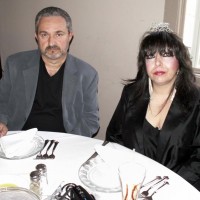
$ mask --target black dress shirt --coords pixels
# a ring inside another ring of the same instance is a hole
[[[45,66],[41,58],[40,64],[40,68],[36,93],[32,109],[28,118],[23,128],[23,130],[25,130],[36,127],[38,130],[43,131],[66,132],[63,125],[62,108],[62,106],[61,101],[62,97],[63,75],[65,63],[64,63],[55,75],[51,76],[48,73]]]

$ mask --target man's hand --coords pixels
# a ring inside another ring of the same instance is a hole
[[[1,123],[0,124],[0,137],[5,136],[7,134],[8,130],[7,126],[5,124]]]

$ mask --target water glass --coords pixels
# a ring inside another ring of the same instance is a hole
[[[123,200],[137,200],[140,189],[143,183],[145,177],[146,171],[145,167],[138,163],[131,161],[132,162],[127,162],[120,165],[118,170],[122,189],[122,194]]]

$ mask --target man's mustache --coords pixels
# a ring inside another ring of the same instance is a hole
[[[60,50],[60,48],[58,46],[54,45],[52,46],[50,46],[46,47],[45,51],[54,50]]]

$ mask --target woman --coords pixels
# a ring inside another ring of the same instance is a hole
[[[106,140],[116,142],[145,155],[153,159],[169,168],[184,178],[200,191],[200,91],[195,82],[195,77],[192,70],[192,64],[188,50],[184,45],[182,41],[176,34],[171,31],[166,23],[161,23],[151,28],[143,37],[140,44],[138,58],[138,72],[135,79],[127,81],[122,93],[120,100],[107,129]]]

